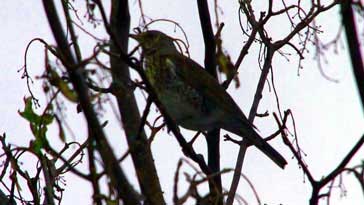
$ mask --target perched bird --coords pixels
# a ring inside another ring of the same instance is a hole
[[[251,124],[238,106],[231,97],[219,83],[196,62],[180,53],[176,47],[173,38],[159,31],[151,30],[130,36],[138,41],[143,50],[146,77],[154,89],[160,101],[164,106],[169,114],[175,121],[179,125],[189,130],[208,131],[217,128],[221,128],[238,135],[247,138],[249,142],[253,144],[282,168],[287,164],[286,160],[255,131],[255,127]]]

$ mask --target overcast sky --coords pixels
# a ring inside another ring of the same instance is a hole
[[[282,110],[291,109],[294,113],[300,145],[307,155],[305,160],[316,179],[328,174],[342,159],[363,133],[363,111],[360,104],[347,54],[340,46],[339,55],[330,50],[327,55],[328,63],[323,65],[326,74],[340,81],[336,84],[323,78],[313,58],[313,52],[308,54],[303,62],[304,68],[298,72],[297,56],[292,56],[289,62],[278,56],[274,61],[275,79]],[[1,105],[0,132],[5,132],[12,143],[27,145],[31,136],[28,124],[16,112],[23,109],[23,96],[29,96],[25,80],[21,78],[21,73],[17,72],[24,65],[24,51],[29,41],[36,37],[41,37],[53,44],[54,42],[40,1],[18,0],[2,0],[2,9],[0,13],[1,25],[0,39],[2,39],[0,53],[0,67],[3,71],[0,76]],[[256,149],[249,149],[242,172],[253,182],[262,202],[270,204],[307,204],[310,196],[311,188],[288,149],[281,141],[276,139],[272,143],[287,159],[288,165],[284,171],[277,167]],[[145,13],[151,18],[170,18],[180,23],[186,32],[189,40],[191,57],[202,64],[204,51],[195,0],[186,5],[186,1],[169,1],[156,0],[144,2]],[[182,155],[177,143],[173,137],[165,133],[158,136],[152,145],[155,160],[166,200],[171,203],[173,178],[177,162]],[[238,90],[232,86],[228,90],[245,113],[249,111],[259,75],[259,68],[257,63],[258,49],[253,49],[239,70],[242,85]],[[234,3],[222,3],[221,8],[224,12],[221,20],[226,24],[223,33],[224,45],[234,61],[243,44],[237,16],[238,4]],[[90,191],[84,188],[90,185],[71,175],[66,175],[67,184],[63,204],[90,204]],[[347,196],[340,199],[339,189],[334,190],[334,204],[356,204],[363,201],[361,189],[351,176],[344,175]],[[321,38],[328,40],[336,35],[340,19],[337,15],[339,10],[335,10],[319,18],[318,23],[322,23],[324,32]],[[32,76],[41,74],[43,69],[43,47],[39,44],[33,44],[28,55],[28,65]],[[111,120],[106,131],[117,153],[121,155],[126,149],[125,141],[120,139],[120,125]],[[229,168],[234,167],[238,148],[230,143],[221,142],[222,167]],[[258,119],[254,122],[263,136],[267,136],[275,131],[276,127],[273,117]],[[276,111],[274,95],[266,86],[262,101],[257,112]],[[254,204],[251,191],[245,182],[241,182],[237,192]],[[78,127],[83,115],[68,114],[67,120],[71,127]],[[138,11],[136,3],[131,1],[132,27],[138,26]],[[281,22],[277,19],[269,28],[277,38],[285,31],[280,28]],[[175,36],[181,36],[180,32],[175,33],[172,25],[161,24],[154,27]],[[85,48],[85,57],[95,43],[89,37],[81,40],[82,48]],[[199,152],[205,153],[204,139],[200,138],[195,146]],[[229,189],[232,173],[223,176],[224,188]],[[43,100],[44,96],[36,90],[40,88],[40,82],[36,82],[34,86],[35,93]],[[127,160],[122,166],[125,170],[132,170],[131,161]],[[101,25],[94,33],[101,37],[105,37]],[[82,129],[76,139],[83,139],[86,131]],[[135,173],[128,171],[129,178],[135,183]],[[139,105],[144,105],[143,97],[138,93]],[[113,119],[113,114],[105,114],[102,119]],[[193,136],[192,132],[185,131],[186,136]],[[360,163],[358,159],[353,161],[352,166]],[[69,106],[69,110],[74,111],[75,107]],[[150,120],[157,116],[152,114]],[[341,45],[345,47],[343,38]]]

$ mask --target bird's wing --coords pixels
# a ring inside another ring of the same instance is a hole
[[[243,113],[238,106],[224,88],[219,84],[217,80],[205,71],[205,69],[197,63],[191,59],[179,53],[175,53],[168,58],[172,58],[177,67],[177,75],[181,78],[188,84],[192,87],[196,89],[205,99],[208,104],[222,108],[226,112],[235,116],[239,116],[240,120],[245,124],[256,127],[249,122]]]

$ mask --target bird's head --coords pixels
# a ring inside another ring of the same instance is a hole
[[[169,54],[172,52],[177,52],[177,50],[174,44],[174,39],[171,37],[159,31],[154,30],[150,30],[150,31],[143,32],[138,34],[131,34],[130,37],[131,37],[137,41],[141,46],[143,50],[146,54],[158,52],[160,54]]]

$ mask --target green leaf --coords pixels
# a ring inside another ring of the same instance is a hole
[[[32,142],[31,148],[32,148],[34,152],[39,153],[40,153],[41,148],[48,144],[48,142],[46,138],[46,133],[48,129],[47,126],[53,122],[54,116],[50,114],[44,113],[43,115],[39,115],[34,112],[33,107],[32,99],[33,98],[29,97],[24,99],[25,104],[24,111],[18,111],[19,114],[25,119],[29,122],[31,130],[36,140]]]
[[[41,141],[39,137],[38,139],[31,141],[30,149],[35,153],[37,154],[41,154],[41,148],[42,150],[44,143],[43,145],[42,139]]]
[[[235,86],[237,89],[240,85],[240,82],[237,76],[237,70],[231,60],[230,56],[226,53],[223,50],[222,44],[222,40],[221,39],[217,39],[217,51],[216,55],[217,57],[217,61],[218,67],[220,72],[225,74],[228,80],[229,79],[233,79],[235,82]]]
[[[32,99],[33,98],[29,97],[25,99],[24,100],[25,104],[24,111],[22,112],[18,111],[18,112],[21,116],[27,120],[32,123],[39,123],[40,119],[38,115],[34,113],[33,109],[32,108]]]
[[[56,121],[59,129],[59,137],[61,141],[65,143],[66,142],[64,128],[63,130],[61,119],[60,121],[59,117],[55,116]]]
[[[78,103],[78,97],[75,91],[71,89],[66,81],[62,79],[54,69],[48,62],[46,67],[48,72],[48,79],[51,85],[52,85],[58,88],[65,97],[72,102]]]
[[[49,114],[46,113],[40,116],[34,112],[33,107],[32,98],[30,97],[24,99],[25,105],[24,110],[23,112],[19,111],[18,112],[20,115],[31,123],[34,124],[39,125],[41,124],[48,125],[52,123],[54,118],[53,115]]]

